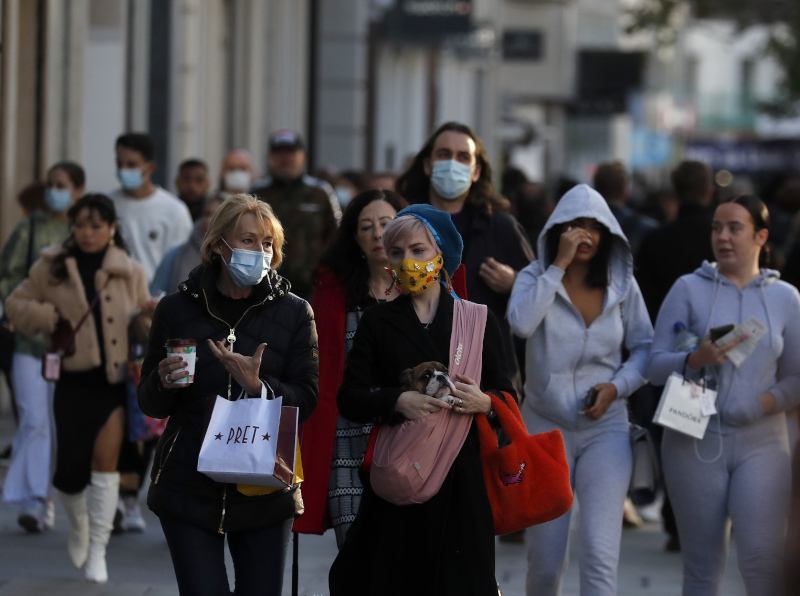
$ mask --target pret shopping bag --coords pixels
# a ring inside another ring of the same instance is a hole
[[[673,372],[669,377],[662,393],[659,404],[653,419],[654,423],[683,433],[698,439],[702,439],[706,430],[710,416],[703,414],[703,400],[713,405],[716,401],[717,391],[705,387],[686,380],[680,373]]]
[[[232,402],[217,395],[213,411],[198,458],[198,470],[216,481],[221,482],[285,488],[293,484],[297,447],[298,408],[283,406],[281,396],[271,400],[263,398],[240,399]]]

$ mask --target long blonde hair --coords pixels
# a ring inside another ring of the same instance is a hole
[[[222,238],[234,230],[240,218],[247,213],[252,213],[256,218],[264,230],[271,231],[273,238],[273,254],[270,267],[277,269],[283,258],[284,231],[282,225],[274,213],[270,205],[249,194],[240,193],[231,196],[223,202],[214,215],[211,220],[200,250],[202,262],[206,265],[211,265],[215,259],[220,257],[213,250]]]

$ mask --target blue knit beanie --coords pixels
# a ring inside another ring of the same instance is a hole
[[[443,267],[451,277],[462,262],[463,241],[449,214],[428,204],[414,204],[401,210],[396,216],[411,215],[423,221],[429,228],[443,256]]]

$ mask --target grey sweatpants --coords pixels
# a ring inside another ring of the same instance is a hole
[[[728,521],[730,517],[736,541],[739,567],[749,596],[763,596],[782,593],[779,587],[783,542],[791,488],[791,465],[785,416],[781,414],[768,417],[730,434],[718,435],[716,420],[712,418],[703,440],[697,441],[695,453],[695,439],[676,431],[665,430],[662,445],[662,459],[667,490],[675,513],[684,561],[683,596],[714,596],[720,594],[728,546]],[[713,460],[720,451],[720,435],[722,439],[722,455],[712,463],[704,463],[696,455],[707,461]]]
[[[531,434],[559,428],[563,434],[574,494],[579,502],[579,525],[578,530],[579,548],[580,596],[615,596],[617,591],[617,569],[621,542],[623,507],[630,480],[632,465],[627,412],[622,409],[613,415],[595,421],[585,418],[580,419],[578,430],[567,430],[530,412],[524,413],[525,422]],[[560,592],[561,584],[568,562],[568,543],[571,511],[551,522],[527,528],[526,533],[528,567],[526,590],[527,596],[557,596]]]

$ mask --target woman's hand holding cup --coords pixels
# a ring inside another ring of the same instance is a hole
[[[187,385],[193,382],[194,378],[197,351],[196,340],[192,339],[171,339],[166,342],[167,357],[160,362],[158,372],[163,387],[170,389]]]

